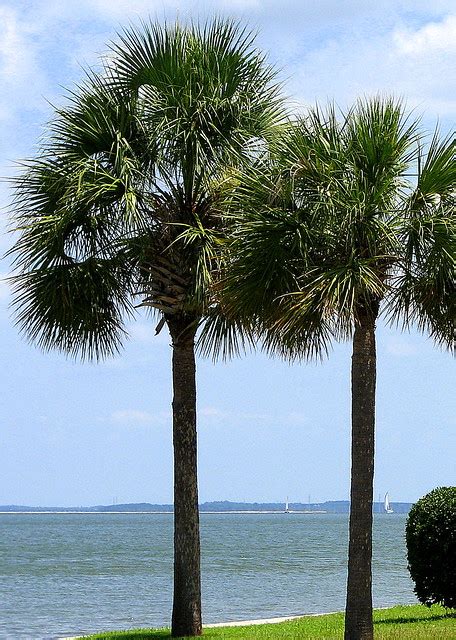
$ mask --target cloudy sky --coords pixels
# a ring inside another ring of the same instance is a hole
[[[280,71],[289,100],[298,108],[331,99],[344,108],[360,96],[382,92],[402,97],[430,132],[438,123],[443,132],[453,131],[456,120],[456,10],[454,0],[378,0],[374,3],[357,0],[214,0],[210,2],[135,0],[0,0],[0,176],[13,176],[16,162],[33,154],[54,105],[62,102],[65,87],[70,89],[83,75],[82,69],[96,65],[107,44],[121,28],[149,16],[160,21],[203,19],[216,15],[236,17],[258,33],[257,41]],[[170,406],[170,348],[164,331],[155,339],[152,325],[143,316],[130,326],[130,338],[121,357],[99,364],[80,364],[55,353],[45,355],[19,337],[8,312],[9,290],[4,281],[0,283],[0,353],[1,357],[0,430],[0,504],[81,505],[139,501],[170,502],[172,494]],[[346,499],[349,489],[350,403],[349,389],[350,345],[338,345],[324,364],[291,365],[256,354],[228,363],[199,362],[200,501],[219,499],[257,501]],[[393,501],[411,501],[438,485],[454,484],[455,435],[454,366],[449,355],[439,351],[424,337],[380,326],[375,495],[389,491]],[[2,229],[6,229],[11,196],[6,182],[1,182]],[[1,233],[0,249],[3,254],[13,240]],[[7,260],[0,267],[3,277],[9,272]]]

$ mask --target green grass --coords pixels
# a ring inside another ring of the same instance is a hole
[[[375,636],[376,640],[456,640],[456,614],[436,605],[429,608],[419,605],[399,606],[374,612]],[[343,625],[344,617],[342,613],[305,617],[282,623],[235,627],[225,627],[204,629],[203,640],[341,640],[343,636]],[[138,629],[134,630],[102,633],[85,637],[92,640],[162,640],[171,638],[169,630]]]

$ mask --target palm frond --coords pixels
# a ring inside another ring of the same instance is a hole
[[[99,359],[118,352],[126,335],[124,317],[132,313],[127,274],[122,266],[109,261],[91,259],[80,263],[64,262],[33,270],[12,277],[16,322],[29,339],[45,350],[55,348],[75,357],[80,356],[84,359]]]
[[[200,354],[204,357],[211,357],[214,362],[220,359],[225,361],[243,354],[256,346],[256,341],[255,334],[252,327],[247,322],[236,319],[231,320],[225,312],[214,305],[208,310],[197,341],[197,348]]]
[[[420,160],[416,186],[406,201],[407,206],[401,228],[401,241],[403,249],[401,270],[397,275],[390,302],[390,321],[408,328],[412,323],[431,336],[439,345],[454,349],[456,308],[456,218],[456,145],[454,135],[449,135],[441,141],[436,130],[426,155],[420,145]]]
[[[426,153],[421,144],[419,148],[420,158],[420,166],[417,178],[417,185],[409,199],[411,215],[422,211],[435,210],[449,202],[449,206],[453,205],[456,197],[455,189],[456,179],[456,140],[453,133],[440,140],[438,128],[436,129]]]
[[[262,137],[281,116],[282,102],[275,78],[276,72],[265,63],[264,56],[252,47],[253,36],[241,29],[236,23],[216,20],[201,27],[197,25],[184,29],[178,25],[162,29],[151,23],[144,23],[142,33],[130,30],[121,35],[119,43],[112,45],[116,60],[111,64],[111,74],[120,80],[122,87],[136,91],[144,112],[144,116],[150,127],[160,132],[160,146],[166,148],[168,158],[180,165],[187,193],[191,192],[194,177],[205,165],[242,159],[252,140]]]
[[[346,114],[339,117],[332,104],[325,112],[316,107],[306,115],[282,127],[277,138],[270,147],[271,157],[260,162],[261,171],[241,174],[231,203],[235,227],[229,249],[231,254],[225,283],[226,307],[232,315],[254,319],[268,349],[290,357],[310,357],[325,354],[332,339],[342,340],[350,337],[361,313],[371,312],[376,317],[380,304],[390,318],[401,319],[407,327],[412,321],[442,343],[449,345],[454,338],[454,217],[455,185],[454,136],[441,141],[435,135],[427,155],[423,156],[418,122],[407,116],[400,102],[387,98],[377,97],[360,101]],[[416,187],[409,181],[410,167],[417,161],[421,168]]]
[[[132,299],[169,317],[178,313],[202,319],[207,312],[213,321],[214,309],[212,287],[220,272],[220,244],[226,229],[221,223],[229,176],[263,152],[270,129],[282,119],[283,105],[275,71],[253,45],[253,36],[233,22],[218,19],[201,26],[161,25],[150,22],[121,33],[100,73],[88,72],[84,81],[67,95],[67,104],[57,110],[36,158],[24,163],[24,174],[17,180],[13,229],[20,234],[11,252],[16,270],[15,291],[18,322],[31,338],[46,348],[53,346],[72,352],[97,357],[117,348],[123,336],[122,316],[131,312]]]
[[[456,296],[456,228],[453,203],[452,209],[446,217],[444,211],[436,214],[426,213],[420,217],[415,216],[408,220],[406,251],[401,272],[397,275],[390,298],[390,321],[408,328],[412,323],[429,335],[440,345],[453,350],[455,342]]]

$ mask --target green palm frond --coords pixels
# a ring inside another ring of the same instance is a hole
[[[125,88],[135,90],[144,109],[144,116],[149,125],[160,132],[160,145],[166,148],[168,156],[181,165],[185,181],[191,183],[190,175],[201,170],[204,164],[231,160],[235,154],[242,157],[247,142],[264,135],[279,116],[281,103],[277,86],[274,82],[276,72],[265,63],[264,57],[252,47],[252,35],[239,27],[236,23],[217,20],[200,27],[196,25],[186,28],[177,25],[163,30],[152,23],[144,23],[141,33],[131,30],[122,35],[118,44],[112,45],[116,60],[111,64],[112,74],[117,77]]]
[[[456,140],[454,134],[450,134],[441,140],[437,129],[426,152],[420,144],[419,168],[416,188],[410,199],[410,205],[412,212],[420,212],[425,208],[434,210],[447,201],[454,206],[454,201],[456,197],[455,189],[456,177]]]
[[[338,115],[332,104],[326,112],[317,108],[280,129],[278,137],[270,147],[270,157],[262,160],[261,173],[243,172],[231,202],[235,228],[229,248],[231,258],[225,282],[226,307],[233,317],[255,318],[255,327],[265,341],[265,347],[287,357],[313,357],[326,353],[332,339],[342,340],[351,337],[359,313],[371,312],[375,318],[380,304],[391,320],[407,325],[414,323],[431,334],[437,341],[450,347],[454,338],[455,227],[454,218],[456,175],[454,136],[441,141],[435,134],[426,155],[423,150],[418,124],[405,113],[401,103],[388,98],[377,97],[360,101],[346,114]],[[416,185],[409,179],[414,165],[419,167]]]
[[[166,320],[177,314],[214,322],[215,309],[213,284],[221,275],[221,248],[228,226],[223,220],[227,192],[232,191],[237,171],[263,154],[271,131],[283,118],[283,107],[275,72],[253,45],[253,36],[233,22],[218,20],[206,24],[185,26],[144,23],[140,29],[122,32],[99,73],[88,73],[80,86],[68,93],[66,105],[56,110],[36,158],[25,162],[23,175],[16,181],[13,228],[20,235],[10,253],[14,262],[15,301],[18,322],[29,337],[45,348],[56,347],[75,355],[97,358],[119,348],[124,333],[122,317],[138,305],[160,312]],[[231,335],[237,323],[227,322],[227,335]],[[220,329],[207,335],[220,336]]]
[[[249,323],[237,319],[231,320],[226,313],[214,304],[208,311],[197,340],[197,348],[200,354],[204,357],[211,357],[214,362],[219,359],[226,360],[243,354],[256,346],[255,336],[255,332]]]
[[[426,153],[420,145],[417,181],[406,202],[407,208],[400,232],[403,249],[402,269],[397,275],[390,302],[390,321],[408,328],[412,323],[433,338],[439,344],[454,350],[455,336],[456,302],[456,145],[453,134],[441,140],[436,130]]]
[[[128,275],[122,266],[108,261],[91,259],[80,263],[65,262],[12,277],[16,320],[18,325],[28,338],[45,350],[56,348],[72,356],[80,355],[84,359],[98,359],[118,352],[127,334],[124,327],[125,317],[132,313],[128,284]]]
[[[407,115],[401,102],[391,98],[378,96],[374,98],[359,100],[350,114],[347,121],[347,138],[350,146],[349,151],[353,164],[359,176],[366,185],[376,186],[380,195],[383,190],[382,186],[386,181],[397,188],[396,180],[415,156],[415,146],[419,139],[418,122]]]
[[[335,335],[332,326],[327,324],[324,318],[317,315],[311,316],[307,312],[300,322],[295,322],[295,330],[283,330],[281,325],[269,324],[263,327],[259,324],[259,332],[262,342],[263,350],[272,356],[277,355],[288,361],[320,360],[328,356]],[[301,308],[297,308],[297,315],[299,316]]]
[[[416,215],[409,221],[408,232],[407,254],[403,264],[403,268],[397,277],[390,301],[390,320],[394,323],[408,327],[413,324],[433,338],[439,344],[454,350],[456,334],[456,225],[454,208],[446,217],[443,211],[439,214],[426,214],[417,219]]]

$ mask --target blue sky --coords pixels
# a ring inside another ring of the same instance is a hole
[[[423,115],[423,125],[431,131],[438,120],[444,133],[454,129],[456,118],[456,11],[454,0],[415,1],[315,0],[216,0],[209,2],[134,0],[0,1],[0,174],[7,177],[15,172],[14,162],[33,154],[45,124],[64,92],[82,77],[82,67],[94,66],[116,31],[149,15],[160,20],[206,18],[215,15],[236,17],[258,32],[258,45],[269,52],[269,60],[280,68],[287,95],[296,108],[333,99],[343,108],[362,95],[384,92],[403,97],[410,108]],[[98,364],[82,364],[57,353],[44,354],[20,338],[8,312],[9,290],[6,282],[0,282],[0,435],[0,504],[59,505],[110,504],[115,497],[118,502],[171,502],[172,491],[170,351],[166,331],[154,338],[154,325],[142,315],[130,327],[130,339],[120,357]],[[258,501],[347,499],[349,488],[350,410],[350,345],[337,345],[324,364],[287,364],[256,353],[228,363],[198,362],[200,501],[220,499]],[[438,485],[455,484],[455,433],[454,364],[450,355],[436,349],[428,339],[415,333],[403,334],[381,325],[378,332],[378,388],[375,496],[388,490],[393,501],[412,501]],[[7,185],[1,182],[2,229],[6,228],[10,195]],[[3,254],[13,239],[1,233],[0,249]],[[9,272],[6,260],[0,266],[3,277]]]

